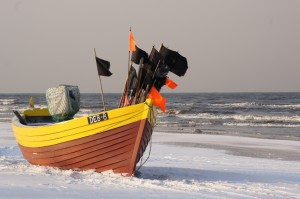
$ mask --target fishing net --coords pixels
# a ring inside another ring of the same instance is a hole
[[[78,86],[64,85],[59,85],[58,87],[54,87],[47,89],[46,94],[46,98],[49,111],[53,119],[53,120],[58,122],[67,120],[72,119],[75,114],[79,111],[80,105],[80,94]]]

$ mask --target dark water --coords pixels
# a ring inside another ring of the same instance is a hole
[[[159,131],[174,132],[193,133],[225,134],[243,136],[300,140],[300,93],[186,93],[182,94],[176,93],[164,93],[163,95],[167,100],[167,110],[165,114],[159,111],[156,130]],[[12,111],[14,109],[22,111],[27,107],[30,96],[34,96],[36,107],[46,107],[47,105],[44,94],[0,94],[0,122],[10,122],[13,116]],[[86,114],[98,112],[103,110],[101,98],[101,94],[81,94],[81,107],[80,111],[76,116],[78,117]],[[109,110],[117,107],[120,99],[120,94],[106,94],[105,97],[107,108]]]

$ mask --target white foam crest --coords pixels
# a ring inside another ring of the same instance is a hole
[[[252,108],[256,107],[267,108],[286,109],[300,109],[300,104],[260,104],[253,102],[243,102],[239,103],[235,103],[219,104],[211,104],[211,106],[227,108]]]
[[[269,123],[265,124],[253,123],[223,123],[224,126],[229,126],[246,127],[273,127],[290,128],[296,128],[300,127],[300,125],[294,124],[274,124]]]
[[[232,119],[240,121],[246,121],[250,120],[255,121],[278,121],[283,122],[281,121],[290,122],[300,122],[300,116],[296,115],[297,116],[264,116],[246,115],[215,115],[207,113],[201,113],[199,114],[195,114],[179,115],[175,116],[177,117],[189,119],[214,119],[225,120]]]
[[[0,107],[0,111],[6,111],[12,109],[8,107],[3,106],[5,107]]]
[[[175,115],[180,114],[184,114],[188,112],[187,110],[182,110],[172,109],[168,109],[170,110],[166,110],[165,114],[177,114]]]
[[[295,109],[299,109],[300,108],[300,104],[291,104],[287,105],[262,105],[269,108],[284,108]]]
[[[15,103],[16,99],[0,99],[0,104],[4,105],[8,105],[13,104]]]
[[[93,113],[92,109],[80,109],[78,113],[77,112],[75,116],[76,118],[86,116]],[[99,111],[101,111],[100,109]]]
[[[46,105],[38,104],[34,104],[34,108],[41,108],[39,109],[47,108],[47,106]],[[28,104],[28,107],[25,107],[26,110],[29,106]]]
[[[1,116],[0,121],[8,121],[12,120],[12,116],[11,118],[3,117],[2,117]]]
[[[243,102],[241,103],[236,103],[220,104],[211,104],[211,106],[224,107],[229,108],[227,107],[231,108],[229,107],[235,108],[250,107],[250,106],[252,107],[258,104],[254,103],[255,102]]]
[[[234,118],[232,119],[244,121],[247,120],[264,121],[278,121],[295,122],[300,122],[300,117],[298,116],[260,116],[248,115],[242,116],[244,115],[236,115],[232,117]]]
[[[195,104],[193,103],[183,103],[175,102],[170,104],[173,106],[192,106]]]

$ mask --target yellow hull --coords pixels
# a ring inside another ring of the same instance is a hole
[[[129,106],[74,119],[58,123],[44,122],[51,118],[47,109],[34,109],[24,111],[24,120],[28,123],[25,125],[21,124],[15,116],[12,123],[15,136],[19,144],[20,149],[25,159],[32,164],[39,165],[57,167],[63,169],[87,170],[92,169],[97,172],[102,172],[107,170],[111,170],[116,173],[122,173],[128,176],[134,175],[137,162],[140,160],[151,138],[156,119],[156,111],[152,104],[150,99],[145,102],[140,104]]]
[[[145,119],[147,119],[151,126],[154,126],[156,121],[156,112],[152,106],[152,102],[149,98],[146,102],[139,104],[116,109],[70,120],[63,122],[50,124],[39,126],[22,125],[17,118],[13,118],[12,126],[16,138],[19,144],[26,147],[42,147],[54,145],[85,137],[101,133],[133,123]],[[24,116],[46,116],[50,114],[46,109],[35,109],[24,111]],[[98,115],[107,116],[108,118],[101,119]]]

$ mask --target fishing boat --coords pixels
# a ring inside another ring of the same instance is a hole
[[[160,51],[157,51],[153,45],[150,55],[136,46],[131,30],[129,36],[129,55],[131,52],[131,59],[128,66],[128,75],[120,101],[118,108],[107,111],[104,101],[101,79],[101,76],[111,76],[109,61],[97,57],[95,48],[95,56],[101,89],[104,111],[97,113],[80,117],[73,117],[78,111],[80,107],[80,94],[77,86],[65,86],[48,89],[46,93],[47,103],[47,108],[34,108],[34,103],[30,102],[29,109],[22,111],[14,111],[15,116],[12,120],[12,124],[13,130],[21,151],[26,160],[33,165],[38,165],[56,167],[63,169],[84,170],[93,170],[100,172],[111,170],[115,173],[120,173],[130,177],[135,174],[137,163],[141,160],[152,135],[153,129],[156,123],[156,107],[159,107],[164,113],[166,106],[166,100],[160,93],[160,89],[165,85],[172,89],[178,85],[167,77],[169,71],[179,76],[183,76],[188,68],[186,58],[162,45]],[[138,74],[132,64],[134,63],[139,65]]]
[[[137,164],[141,158],[150,140],[156,120],[156,111],[151,99],[147,99],[145,102],[138,104],[115,109],[81,117],[61,122],[54,122],[47,108],[32,108],[24,111],[22,115],[17,116],[12,119],[12,124],[13,130],[21,151],[26,160],[33,165],[38,165],[56,167],[63,169],[84,170],[88,170],[92,169],[97,172],[101,172],[111,170],[115,173],[120,173],[129,176],[133,175]]]

